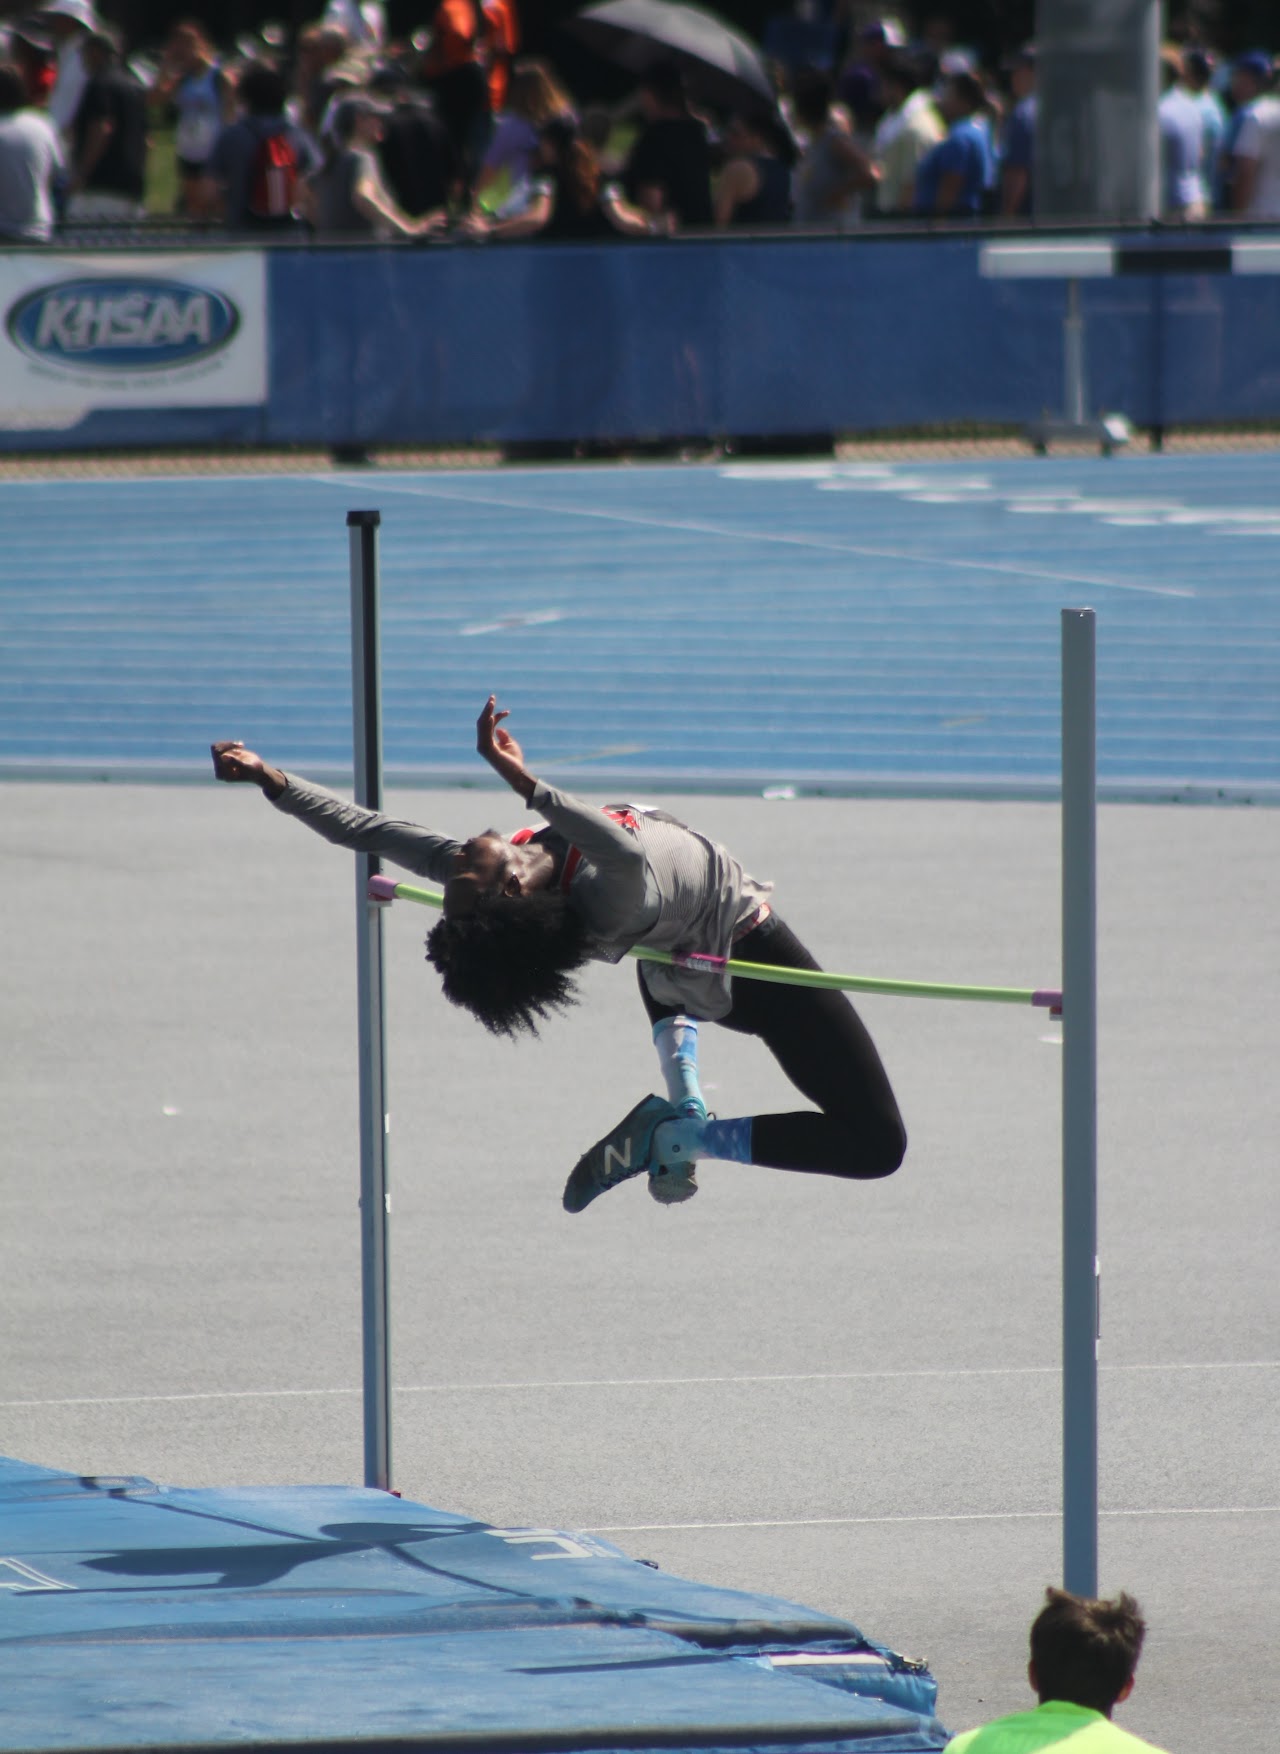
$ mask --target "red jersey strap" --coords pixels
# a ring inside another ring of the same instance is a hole
[[[582,860],[582,852],[577,846],[569,845],[561,873],[560,886],[563,891],[567,892]],[[638,819],[631,811],[605,808],[603,812],[612,820],[632,832],[638,827]],[[530,827],[521,827],[507,837],[511,845],[522,845],[528,843],[538,831]]]

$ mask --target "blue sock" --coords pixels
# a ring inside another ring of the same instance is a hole
[[[752,1163],[752,1117],[709,1120],[702,1129],[700,1152],[702,1156],[747,1164]]]
[[[654,1135],[653,1160],[669,1170],[706,1158],[751,1163],[752,1121],[750,1117],[721,1120],[700,1120],[695,1117],[678,1116],[660,1123]]]
[[[699,1085],[697,1060],[698,1028],[696,1020],[683,1016],[660,1018],[653,1028],[653,1037],[670,1102],[683,1113],[699,1119],[705,1118],[706,1108]]]

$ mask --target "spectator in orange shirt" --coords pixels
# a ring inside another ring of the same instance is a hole
[[[486,59],[490,112],[497,117],[506,110],[511,67],[519,47],[519,27],[514,0],[481,0],[483,19],[484,50]]]
[[[465,194],[469,198],[476,171],[487,144],[491,123],[488,83],[483,63],[484,21],[479,0],[438,0],[431,26],[431,40],[421,67],[421,79],[434,96],[437,113],[450,135],[463,170]]]

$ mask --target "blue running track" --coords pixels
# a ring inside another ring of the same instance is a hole
[[[478,777],[471,730],[482,697],[496,690],[535,764],[569,783],[1038,796],[1053,792],[1059,764],[1059,608],[1089,604],[1099,612],[1099,781],[1112,796],[1280,798],[1280,456],[1006,460],[982,463],[749,465],[0,483],[0,776],[194,777],[214,736],[230,734],[315,777],[344,777],[351,764],[347,509],[381,509],[386,750],[390,777],[421,782]]]

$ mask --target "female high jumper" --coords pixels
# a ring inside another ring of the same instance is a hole
[[[751,878],[725,849],[662,812],[631,804],[603,809],[582,802],[534,778],[492,695],[477,720],[477,751],[548,825],[503,836],[492,829],[462,842],[357,806],[316,785],[271,766],[237,741],[212,745],[215,775],[220,781],[256,783],[272,803],[331,842],[385,858],[443,885],[444,913],[427,938],[427,956],[442,976],[445,995],[498,1035],[516,1036],[578,999],[573,973],[589,959],[616,963],[635,945],[812,971],[818,964],[769,904],[770,885]],[[583,1155],[567,1181],[563,1204],[573,1214],[622,1181],[647,1172],[650,1193],[667,1205],[692,1197],[698,1160],[716,1159],[858,1179],[886,1177],[902,1162],[907,1139],[896,1101],[872,1038],[843,992],[787,986],[642,960],[637,973],[668,1095],[649,1095]],[[707,1020],[762,1039],[792,1083],[818,1110],[725,1119],[709,1117],[697,1079],[698,1022]]]

